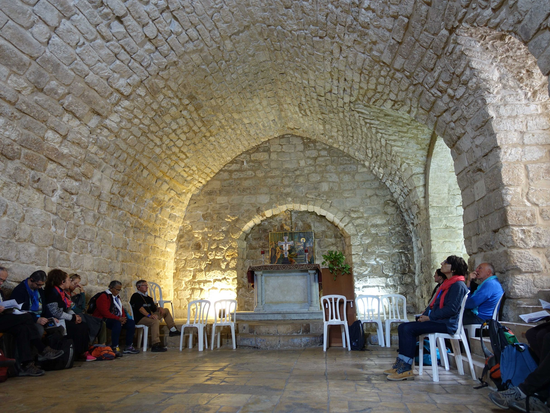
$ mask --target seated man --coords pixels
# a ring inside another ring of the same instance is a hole
[[[39,361],[51,360],[59,357],[65,353],[61,350],[55,350],[49,347],[44,347],[40,339],[41,338],[35,326],[36,324],[35,319],[30,313],[22,314],[14,314],[10,309],[6,309],[2,306],[3,298],[2,292],[0,290],[0,332],[12,334],[15,339],[15,345],[17,349],[21,367],[19,374],[21,376],[41,376],[45,372],[34,365],[34,357],[32,351],[32,347],[36,348],[39,353],[38,358]],[[6,268],[0,266],[0,285],[1,287],[8,277],[8,272]]]
[[[494,404],[503,409],[511,408],[516,411],[525,412],[550,412],[550,409],[546,403],[549,399],[550,395],[550,321],[527,330],[526,334],[530,347],[539,359],[539,365],[533,372],[528,375],[524,382],[515,387],[503,391],[491,393],[489,397]],[[529,396],[529,409],[527,409],[527,396]]]
[[[406,380],[414,377],[412,366],[415,355],[418,336],[422,334],[437,333],[445,333],[452,334],[456,333],[463,298],[468,292],[463,274],[467,274],[467,265],[462,258],[455,256],[450,256],[441,263],[441,271],[446,277],[434,298],[418,321],[400,324],[398,328],[399,347],[399,355],[391,369],[384,371],[390,381]]]
[[[122,305],[119,295],[122,288],[122,282],[115,280],[109,284],[109,288],[98,297],[96,303],[96,307],[92,315],[104,320],[108,329],[111,329],[111,346],[118,357],[122,357],[122,353],[119,347],[119,339],[122,328],[126,329],[126,339],[125,341],[126,347],[123,352],[125,354],[138,354],[139,350],[135,349],[132,344],[135,330],[135,324],[134,320],[129,319]]]
[[[152,298],[147,295],[148,285],[146,280],[139,280],[136,284],[137,292],[132,295],[130,302],[133,312],[136,324],[144,325],[149,327],[151,332],[151,340],[152,346],[151,351],[156,352],[162,352],[168,350],[160,344],[159,333],[160,320],[164,318],[168,327],[170,328],[169,336],[178,336],[182,333],[177,330],[172,315],[168,309],[157,306]]]
[[[494,274],[494,269],[492,265],[488,263],[483,263],[477,266],[475,271],[470,274],[466,283],[469,289],[474,279],[479,284],[475,290],[466,301],[465,310],[463,320],[463,325],[476,324],[481,324],[486,320],[491,319],[495,308],[504,291],[496,276]]]
[[[41,338],[44,333],[44,327],[47,323],[49,318],[52,316],[47,307],[45,301],[45,294],[43,289],[47,277],[44,271],[39,270],[32,273],[28,278],[24,280],[14,288],[10,298],[15,300],[20,304],[22,304],[22,310],[30,313],[34,316],[38,333]]]

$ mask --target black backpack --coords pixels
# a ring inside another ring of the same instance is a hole
[[[510,344],[517,343],[517,339],[511,330],[506,327],[501,325],[497,320],[489,319],[482,324],[481,332],[480,336],[481,346],[486,358],[485,365],[481,377],[479,378],[481,385],[474,388],[478,389],[488,386],[487,375],[491,379],[499,391],[505,390],[508,388],[508,384],[502,382],[500,367],[501,357],[503,350]],[[483,339],[483,329],[488,329],[492,349],[493,353],[490,352],[485,345]]]
[[[86,312],[89,314],[93,314],[97,306],[96,304],[98,297],[105,293],[105,291],[101,291],[93,296],[91,298],[89,301],[88,307]]]
[[[350,344],[351,350],[364,351],[365,342],[362,322],[360,320],[356,320],[349,328],[349,332]]]

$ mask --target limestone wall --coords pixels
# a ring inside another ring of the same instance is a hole
[[[259,249],[266,248],[268,231],[290,226],[288,212],[293,216],[293,227],[298,230],[310,228],[315,231],[318,263],[322,254],[331,248],[342,245],[342,238],[347,240],[347,250],[351,252],[350,263],[354,269],[357,292],[399,292],[409,296],[414,296],[414,262],[410,233],[394,200],[386,187],[366,168],[349,156],[322,143],[294,136],[286,135],[263,143],[257,147],[240,155],[227,165],[190,200],[178,242],[174,280],[179,307],[184,308],[187,300],[224,295],[238,295],[244,309],[251,309],[252,295],[244,280],[247,264],[260,259]]]

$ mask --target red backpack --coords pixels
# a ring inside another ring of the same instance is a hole
[[[7,380],[8,376],[8,369],[15,364],[15,359],[11,359],[6,357],[2,352],[0,349],[0,383],[4,382]]]
[[[116,356],[114,351],[113,351],[111,347],[104,345],[95,345],[89,348],[89,354],[96,358],[97,361],[107,360],[111,360],[115,359]]]

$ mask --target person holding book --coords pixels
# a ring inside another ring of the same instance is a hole
[[[19,376],[40,376],[44,374],[43,370],[34,365],[33,347],[39,352],[38,361],[42,361],[56,359],[64,354],[63,350],[55,350],[50,347],[45,347],[41,341],[41,337],[35,327],[36,323],[35,318],[31,313],[23,313],[19,314],[10,309],[5,308],[2,304],[4,300],[2,291],[0,289],[0,332],[13,335],[15,339],[15,344],[20,364]],[[0,288],[8,277],[8,271],[5,267],[0,267]]]
[[[487,320],[492,318],[494,310],[505,291],[503,289],[495,274],[494,267],[488,263],[482,263],[477,266],[476,270],[469,274],[466,284],[472,290],[473,284],[477,282],[477,287],[469,297],[466,302],[463,320],[463,325],[481,324]]]

